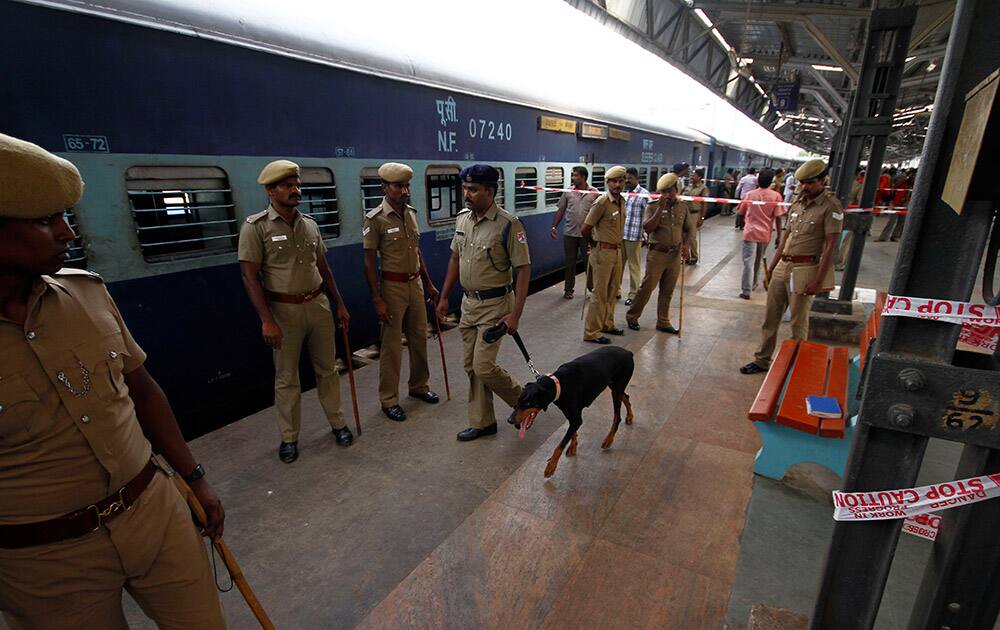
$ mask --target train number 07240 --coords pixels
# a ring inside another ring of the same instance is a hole
[[[468,127],[470,138],[474,138],[501,141],[510,141],[512,137],[512,127],[510,123],[480,119],[470,119]]]

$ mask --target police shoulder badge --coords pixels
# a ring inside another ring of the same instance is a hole
[[[526,242],[526,235],[525,231],[522,230],[517,232],[515,236],[518,242],[525,244]]]

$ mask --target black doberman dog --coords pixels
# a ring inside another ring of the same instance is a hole
[[[587,407],[607,388],[611,388],[614,410],[613,425],[600,447],[607,450],[612,444],[622,418],[620,412],[623,401],[626,409],[625,424],[632,424],[634,418],[629,397],[625,390],[630,381],[634,368],[633,353],[619,347],[609,346],[597,349],[560,366],[553,374],[538,377],[535,382],[526,384],[508,421],[518,427],[530,428],[539,412],[554,404],[562,411],[570,426],[549,460],[544,473],[545,478],[552,477],[565,448],[568,458],[576,454],[577,432],[582,424],[582,410]]]

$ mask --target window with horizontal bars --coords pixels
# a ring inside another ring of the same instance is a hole
[[[425,176],[428,214],[428,219],[432,226],[452,222],[462,208],[463,202],[462,183],[459,175],[460,167],[456,165],[433,165],[427,167]]]
[[[655,192],[655,188],[658,181],[659,175],[659,170],[655,167],[651,167],[650,170],[649,184],[647,187],[648,190]]]
[[[300,167],[301,193],[301,199],[299,210],[316,220],[320,228],[321,234],[324,239],[331,239],[340,237],[340,220],[336,185],[333,173],[330,169],[323,167]]]
[[[595,167],[592,169],[591,180],[591,185],[599,190],[603,191],[605,187],[605,167]]]
[[[239,225],[235,217],[235,211],[227,175],[221,168],[201,166],[139,166],[126,169],[126,187],[142,255],[147,262],[158,262],[230,252],[237,249]]]
[[[537,206],[538,192],[532,188],[524,188],[537,186],[537,170],[532,167],[518,167],[515,171],[515,192],[514,196],[515,204],[515,210],[528,209],[535,209]]]
[[[555,166],[550,166],[545,168],[545,188],[562,188],[564,185],[564,168]],[[544,195],[545,201],[545,206],[555,206],[561,196],[561,192],[546,191]]]
[[[648,190],[650,188],[649,169],[644,167],[638,169],[639,175],[638,177],[639,185],[647,189]]]
[[[380,205],[384,196],[384,191],[382,187],[382,181],[378,173],[378,168],[372,167],[366,167],[361,170],[361,179],[360,183],[363,203],[363,214]]]
[[[64,265],[68,267],[72,267],[82,269],[87,269],[87,257],[82,234],[76,216],[74,208],[70,208],[65,211],[64,218],[69,226],[77,236],[69,245],[69,255]]]

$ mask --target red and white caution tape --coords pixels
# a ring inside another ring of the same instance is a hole
[[[915,298],[891,295],[886,297],[885,304],[882,311],[882,316],[890,316],[907,317],[961,324],[962,328],[959,341],[991,351],[996,351],[1000,332],[1000,307],[956,301],[926,298]]]
[[[941,520],[940,516],[933,514],[922,514],[915,517],[910,517],[905,520],[902,529],[903,533],[908,533],[927,540],[934,541],[939,533]]]
[[[1000,496],[1000,474],[995,474],[907,489],[847,493],[838,491],[832,492],[835,509],[834,520],[841,521],[883,520],[915,517],[937,511],[975,503]]]
[[[754,205],[771,205],[789,207],[793,203],[785,202],[778,202],[756,201],[715,197],[690,196],[686,195],[677,195],[677,199],[685,201],[739,205],[739,204]],[[530,190],[549,192],[573,192],[583,194],[600,195],[603,191],[537,186],[529,186],[522,182],[520,188]],[[907,214],[906,208],[895,208],[888,206],[879,206],[872,208],[848,208],[843,212],[855,213],[871,212],[877,214]],[[644,193],[622,192],[622,196],[635,197],[644,197],[654,201],[661,196],[656,193]]]

